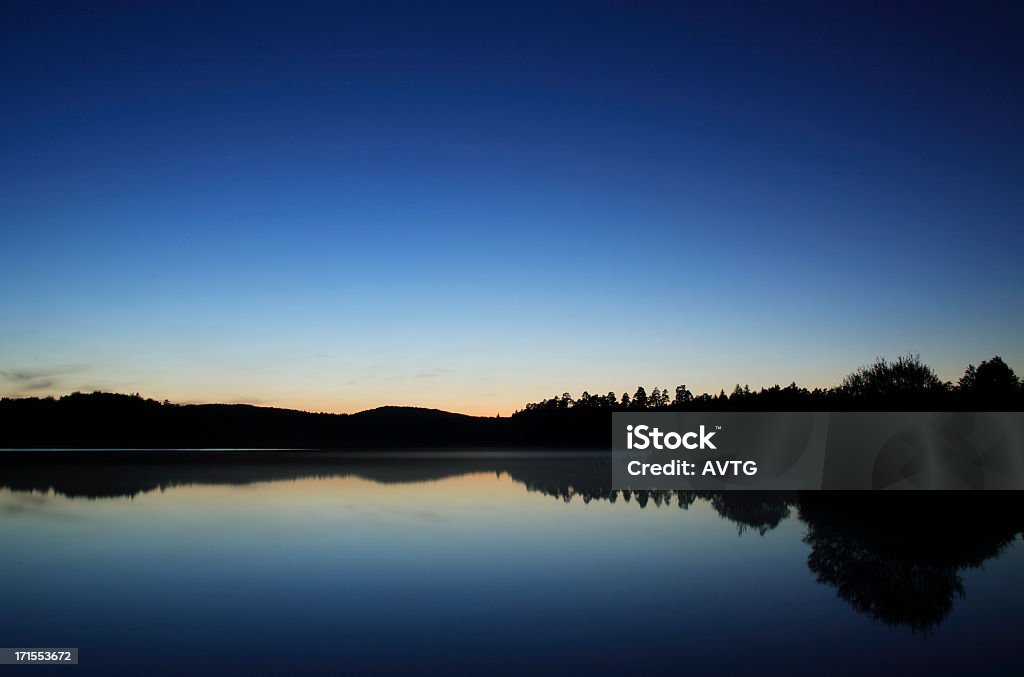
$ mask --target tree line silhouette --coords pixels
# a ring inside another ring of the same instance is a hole
[[[568,393],[528,405],[508,417],[478,417],[412,407],[383,407],[354,414],[328,414],[244,405],[179,405],[131,395],[97,392],[59,397],[0,398],[0,447],[221,448],[340,448],[486,447],[609,448],[610,414],[615,411],[969,411],[1022,410],[1024,387],[1015,372],[998,356],[968,367],[956,384],[942,381],[917,355],[905,355],[893,361],[879,359],[850,373],[836,387],[808,389],[797,385],[763,387],[756,391],[737,384],[731,393],[695,395],[684,385],[669,389],[638,387],[634,394],[581,395],[574,399]]]
[[[723,388],[718,395],[706,394],[694,395],[685,384],[676,386],[674,391],[654,387],[650,393],[640,385],[632,396],[625,392],[618,397],[613,391],[601,396],[584,391],[577,400],[568,393],[526,405],[522,412],[575,409],[601,409],[619,411],[757,410],[765,411],[875,409],[880,406],[892,407],[894,411],[934,406],[939,409],[1016,410],[1024,400],[1024,383],[1001,357],[995,356],[975,366],[971,363],[956,383],[941,380],[934,370],[922,362],[918,354],[900,355],[894,362],[879,357],[873,364],[861,367],[849,374],[836,387],[807,389],[793,382],[783,388],[778,384],[755,391],[737,384],[728,396]]]
[[[694,395],[686,385],[679,385],[672,391],[655,387],[649,392],[642,385],[632,394],[595,396],[586,391],[576,400],[568,393],[528,405],[513,415],[523,438],[542,440],[554,445],[607,447],[611,411],[994,411],[1017,411],[1024,408],[1024,383],[999,355],[968,367],[956,383],[942,381],[931,367],[922,362],[919,355],[908,354],[891,361],[881,358],[848,374],[836,387],[808,389],[797,385],[763,387],[757,391],[737,384],[730,393]]]

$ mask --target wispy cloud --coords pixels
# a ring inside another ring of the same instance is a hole
[[[422,379],[431,379],[440,377],[452,372],[452,369],[440,368],[420,372],[415,374],[415,378]]]
[[[381,375],[378,368],[373,372],[351,378],[346,381],[346,385],[351,386],[355,386],[369,381],[386,382],[430,379],[434,379],[454,373],[455,369],[445,368],[434,368],[411,373],[409,372],[387,375]]]
[[[13,384],[15,392],[32,392],[52,389],[61,385],[65,376],[83,371],[88,368],[83,365],[68,365],[42,369],[33,369],[17,368],[0,370],[0,376]]]
[[[9,371],[0,370],[0,375],[12,381],[29,381],[38,378],[39,373],[32,371],[13,370]]]
[[[427,379],[434,379],[453,372],[453,369],[443,368],[434,368],[412,373],[406,373],[394,375],[386,378],[390,380]]]
[[[232,397],[223,398],[225,402],[236,404],[241,404],[257,406],[264,405],[272,402],[271,401],[263,398],[240,396]]]

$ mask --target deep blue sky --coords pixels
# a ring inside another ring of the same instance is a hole
[[[383,404],[415,404],[489,414],[564,391],[632,391],[638,383],[716,391],[740,383],[828,385],[875,356],[915,351],[947,378],[996,353],[1023,369],[1024,4],[878,3],[360,3],[4,3],[0,11],[0,372],[0,394],[41,394],[100,388],[184,401],[250,401],[343,412]]]

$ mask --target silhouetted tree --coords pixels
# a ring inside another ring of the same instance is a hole
[[[883,358],[878,358],[872,365],[859,368],[844,378],[840,388],[846,394],[855,398],[889,398],[943,392],[949,388],[929,366],[925,365],[917,354],[908,354],[890,362]]]
[[[748,384],[742,387],[737,382],[730,396],[730,401],[741,402],[748,398],[752,395]]]
[[[687,405],[692,401],[693,397],[692,393],[687,388],[685,384],[681,385],[678,385],[675,390],[675,396],[672,405],[676,407],[681,407]]]
[[[667,389],[663,390],[657,387],[655,387],[650,398],[650,406],[657,409],[664,408],[669,405],[668,393]]]
[[[959,390],[965,393],[974,393],[976,385],[976,370],[973,364],[969,364],[965,371],[963,376],[959,380],[957,386]]]
[[[961,391],[987,399],[994,399],[1002,397],[1011,398],[1018,394],[1020,390],[1020,380],[1012,369],[999,356],[995,356],[989,360],[981,362],[976,369],[970,364],[966,370],[958,385]]]
[[[648,409],[648,396],[643,386],[639,386],[636,391],[632,399],[633,407],[635,409]]]

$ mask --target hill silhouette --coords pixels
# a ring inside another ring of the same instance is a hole
[[[484,447],[607,448],[612,411],[1018,411],[1024,403],[1021,380],[998,355],[966,370],[957,384],[942,381],[917,355],[908,355],[891,362],[882,359],[853,371],[837,387],[808,389],[795,385],[766,387],[756,391],[737,384],[731,393],[693,395],[684,384],[674,390],[638,387],[634,394],[581,395],[578,399],[566,394],[527,405],[509,417],[478,417],[425,408],[387,406],[352,414],[328,414],[240,404],[203,404],[181,405],[130,395],[96,392],[90,394],[74,393],[58,398],[3,398],[0,402],[0,447],[151,448],[358,449],[445,447]]]
[[[495,420],[429,409],[406,407],[384,407],[353,414],[321,414],[286,409],[230,404],[176,405],[130,395],[99,393],[77,393],[59,398],[3,399],[0,403],[0,447],[140,448],[257,448],[322,449],[485,445],[501,440]]]

